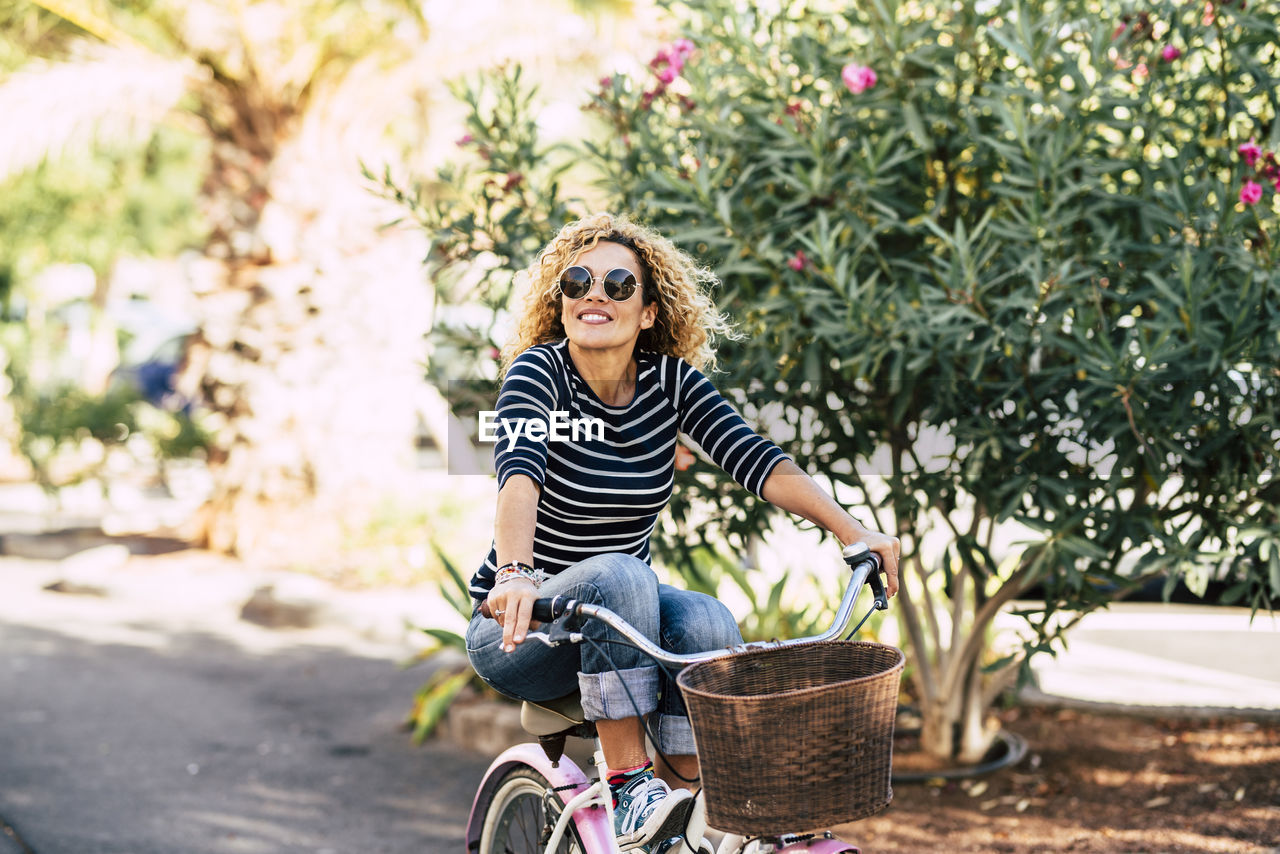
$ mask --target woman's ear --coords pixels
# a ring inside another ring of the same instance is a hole
[[[656,303],[649,303],[643,307],[640,325],[642,329],[648,329],[652,328],[655,322],[658,311],[658,307]]]

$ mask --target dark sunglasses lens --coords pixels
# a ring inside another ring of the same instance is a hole
[[[637,288],[637,281],[635,275],[625,269],[619,268],[610,271],[604,278],[604,285],[606,293],[612,300],[621,301],[629,299]]]
[[[580,299],[590,291],[592,283],[591,273],[583,267],[574,266],[565,271],[562,275],[560,281],[560,288],[563,295],[571,299]]]

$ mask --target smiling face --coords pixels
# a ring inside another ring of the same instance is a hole
[[[572,264],[584,267],[596,278],[587,294],[578,300],[561,296],[561,319],[570,343],[577,350],[602,355],[612,352],[630,358],[641,331],[652,327],[657,315],[657,304],[645,305],[641,286],[628,300],[612,301],[604,290],[603,275],[616,268],[628,269],[642,283],[642,265],[632,250],[620,244],[602,241],[594,247],[586,250],[573,259]]]

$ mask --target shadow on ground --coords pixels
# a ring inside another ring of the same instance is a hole
[[[0,619],[0,752],[0,814],[35,854],[218,854],[229,852],[363,852],[456,851],[472,796],[487,761],[447,745],[412,746],[400,724],[415,689],[427,676],[423,668],[404,670],[387,658],[364,657],[341,648],[309,645],[254,652],[225,637],[198,631],[179,632],[144,620],[118,627],[126,640],[101,641],[77,636],[77,626],[36,626]]]

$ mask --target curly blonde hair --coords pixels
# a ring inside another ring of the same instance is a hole
[[[619,215],[601,213],[567,224],[520,277],[524,300],[514,331],[502,350],[501,363],[503,375],[518,355],[533,346],[563,340],[566,335],[562,320],[562,305],[558,282],[560,275],[580,253],[602,241],[619,243],[631,249],[641,262],[644,304],[657,304],[657,315],[652,328],[642,330],[637,343],[640,348],[681,358],[703,372],[715,371],[715,340],[720,337],[737,339],[728,318],[718,312],[708,292],[719,282],[714,274],[657,232]]]

